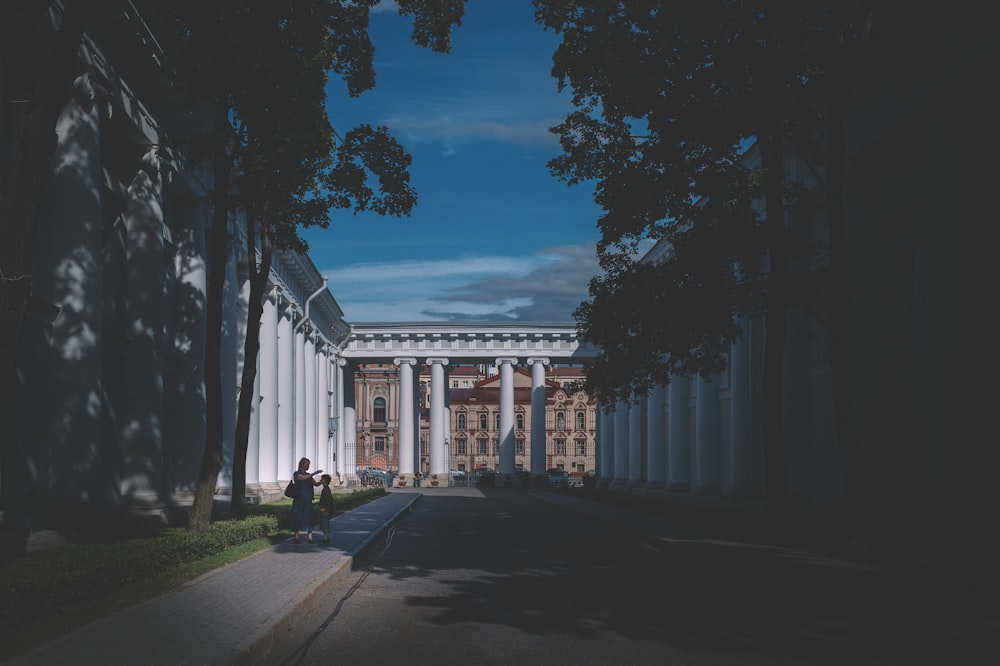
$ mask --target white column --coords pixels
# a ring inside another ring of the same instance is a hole
[[[289,480],[297,465],[295,446],[295,335],[293,330],[295,315],[295,309],[289,302],[285,301],[279,305],[278,336],[278,436],[276,445],[277,451],[277,478],[281,483]]]
[[[514,439],[514,426],[515,422],[514,405],[514,366],[517,362],[517,358],[509,357],[496,358],[496,363],[501,377],[500,394],[500,423],[499,444],[500,448],[499,459],[500,468],[498,473],[505,474],[512,474],[515,470]]]
[[[741,322],[743,329],[743,338],[733,344],[731,356],[730,401],[730,452],[729,466],[730,472],[729,489],[730,495],[745,496],[750,494],[752,486],[752,468],[750,448],[750,416],[751,412],[750,401],[751,397],[750,376],[750,322],[745,318]]]
[[[414,386],[414,369],[416,365],[416,358],[397,358],[392,362],[399,367],[399,390],[400,388],[398,423],[398,439],[399,473],[402,480],[408,480],[415,472],[414,450],[414,443],[417,436],[413,428],[415,403]]]
[[[613,480],[614,474],[615,448],[614,429],[615,418],[614,411],[604,411],[610,407],[606,405],[598,405],[598,435],[597,452],[599,457],[598,482],[599,487],[604,488],[610,485]]]
[[[665,488],[666,484],[666,425],[665,404],[667,393],[666,387],[658,384],[651,391],[647,399],[646,426],[646,453],[647,457],[646,484],[647,489],[658,490]]]
[[[294,407],[294,458],[296,463],[300,458],[308,456],[306,445],[306,376],[305,367],[307,324],[299,326],[295,333],[294,348],[294,392],[293,397]]]
[[[250,412],[248,422],[246,455],[244,461],[244,490],[247,495],[255,494],[259,486],[260,442],[260,412],[259,407],[260,385],[260,348],[253,362],[255,366],[253,386],[251,388]],[[243,375],[246,362],[246,339],[249,322],[250,286],[247,249],[243,248],[237,255],[237,271],[239,288],[237,321],[238,345],[236,373],[237,391],[237,409],[239,409],[239,399],[242,389]],[[258,336],[261,329],[258,325]]]
[[[66,104],[55,125],[57,144],[52,159],[52,173],[40,203],[38,231],[32,270],[32,297],[59,306],[59,314],[46,329],[47,345],[31,345],[44,357],[36,361],[49,372],[28,374],[24,403],[38,408],[39,432],[50,444],[43,453],[38,441],[27,441],[26,464],[47,468],[49,487],[55,489],[61,503],[76,505],[113,502],[112,498],[95,498],[96,479],[114,469],[119,462],[111,446],[102,448],[101,417],[106,390],[113,390],[102,381],[104,323],[102,310],[104,277],[102,252],[104,227],[101,196],[104,180],[101,149],[101,115],[107,117],[111,110],[96,76],[84,73],[74,81]]]
[[[344,359],[337,357],[335,373],[336,380],[335,397],[335,415],[337,427],[336,432],[336,471],[340,480],[346,480],[345,453],[345,446],[346,440],[344,424],[344,398],[347,385],[345,367],[347,363]]]
[[[316,352],[317,390],[316,417],[317,469],[322,469],[326,473],[331,473],[333,469],[330,452],[329,431],[330,403],[329,374],[329,345],[321,340]]]
[[[629,471],[629,441],[629,404],[623,400],[617,400],[614,416],[614,439],[615,443],[614,458],[614,467],[612,487],[624,487],[627,483]]]
[[[444,466],[444,451],[445,425],[444,421],[446,417],[445,395],[448,390],[445,377],[444,367],[449,361],[445,358],[428,358],[427,361],[431,368],[430,419],[429,444],[430,474],[443,474],[447,472]]]
[[[420,372],[415,370],[413,378],[413,392],[414,400],[412,429],[414,433],[413,449],[414,467],[414,471],[418,470],[423,471],[421,468],[421,442],[420,438],[421,424],[420,418],[422,407],[419,388],[420,384]],[[421,367],[418,364],[417,368]]]
[[[261,450],[260,441],[260,387],[261,383],[260,368],[260,356],[259,351],[255,362],[257,367],[255,374],[254,384],[252,388],[254,399],[251,405],[251,410],[248,434],[248,444],[245,471],[245,489],[252,485],[255,489],[259,489],[260,483]]]
[[[128,275],[128,332],[131,339],[127,357],[129,365],[127,407],[118,414],[122,425],[123,473],[121,488],[123,498],[142,504],[160,502],[165,490],[162,485],[163,428],[163,340],[165,320],[163,306],[164,274],[162,187],[159,159],[153,150],[144,157],[145,166],[136,175],[129,187],[125,215],[125,223],[128,239],[127,255]],[[235,394],[234,383],[223,384],[223,398]],[[227,414],[235,417],[235,410]]]
[[[279,366],[278,333],[277,288],[271,288],[264,301],[260,329],[260,357],[259,374],[260,390],[259,419],[260,451],[259,482],[267,484],[276,483],[278,478],[278,450],[277,443],[279,439],[278,420],[278,370]]]
[[[694,492],[701,494],[718,494],[719,488],[720,470],[719,466],[720,460],[718,381],[702,379],[699,375],[697,379],[696,410],[696,447]]]
[[[546,461],[546,431],[545,424],[546,414],[545,410],[546,402],[545,367],[550,363],[548,358],[533,358],[526,359],[531,368],[532,379],[531,396],[530,445],[531,449],[530,470],[533,475],[540,479],[545,479]]]
[[[220,352],[221,366],[221,388],[222,430],[223,434],[222,451],[223,465],[218,478],[218,486],[231,488],[232,484],[231,474],[235,439],[235,430],[238,408],[238,394],[240,379],[238,368],[238,357],[242,356],[243,348],[240,321],[241,308],[240,293],[241,285],[238,267],[238,257],[242,249],[239,237],[234,233],[230,222],[227,261],[225,269],[221,342]]]
[[[344,434],[344,453],[343,460],[345,479],[357,482],[357,435],[356,402],[354,366],[349,364],[343,368],[343,414],[341,423]]]
[[[443,407],[444,413],[443,417],[444,437],[444,441],[442,449],[443,457],[442,466],[446,473],[449,473],[449,483],[450,485],[451,453],[452,441],[450,391],[451,384],[450,379],[450,368],[446,365],[444,368],[444,376],[446,388],[443,400]]]
[[[182,376],[174,388],[172,413],[173,451],[175,458],[173,469],[175,491],[193,492],[200,472],[200,465],[206,439],[206,414],[205,369],[207,290],[206,235],[205,212],[196,207],[184,208],[183,226],[174,229],[175,253],[175,270],[180,288],[187,293],[188,315],[174,319],[172,353],[178,358]]]
[[[304,445],[304,456],[312,461],[311,470],[322,469],[318,465],[318,454],[316,424],[317,400],[318,389],[316,359],[317,333],[315,329],[310,326],[304,344],[304,352],[303,367],[304,371],[303,392],[300,396],[304,397],[303,423]]]
[[[643,485],[643,463],[645,462],[643,433],[644,429],[644,399],[640,396],[635,396],[629,406],[629,464],[628,487],[637,487]]]
[[[668,391],[670,417],[668,427],[668,490],[686,492],[690,490],[690,446],[689,433],[690,423],[688,403],[689,395],[689,381],[687,377],[672,376]]]

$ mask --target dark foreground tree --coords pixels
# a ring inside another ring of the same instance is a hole
[[[537,20],[562,35],[552,70],[562,86],[572,87],[576,111],[557,128],[565,153],[551,162],[552,173],[572,184],[596,180],[596,200],[604,208],[598,252],[605,274],[592,280],[591,297],[576,313],[582,336],[606,350],[588,371],[589,388],[602,398],[645,392],[653,382],[668,382],[670,373],[709,375],[725,367],[725,351],[743,334],[737,322],[744,315],[762,315],[766,331],[761,410],[766,500],[771,508],[780,509],[787,503],[782,385],[787,310],[794,305],[815,310],[817,277],[789,272],[791,257],[805,258],[811,247],[790,236],[785,218],[802,188],[784,172],[790,147],[798,154],[814,155],[822,151],[816,110],[827,102],[825,68],[863,21],[870,3],[677,1],[639,0],[587,3],[535,0]],[[642,241],[665,241],[670,249],[653,266],[638,266],[635,248]],[[752,143],[760,158],[755,163],[744,160],[743,151]]]
[[[245,467],[263,300],[273,248],[304,250],[297,228],[326,223],[331,206],[399,215],[407,213],[416,201],[407,170],[410,159],[384,128],[361,127],[348,132],[334,155],[334,134],[325,110],[325,84],[331,70],[343,77],[352,96],[374,86],[373,49],[366,31],[373,0],[358,2],[316,0],[312,2],[161,3],[184,46],[184,60],[200,94],[208,96],[219,108],[214,136],[204,143],[215,166],[214,213],[210,259],[208,342],[206,355],[207,437],[189,527],[198,530],[210,521],[212,500],[222,461],[221,313],[226,221],[232,212],[241,210],[248,225],[248,237],[260,252],[260,260],[251,250],[249,272],[251,289],[234,451],[233,510],[240,514],[245,492]],[[451,25],[460,23],[464,2],[452,0],[399,2],[400,13],[415,15],[413,40],[441,51],[448,50]]]

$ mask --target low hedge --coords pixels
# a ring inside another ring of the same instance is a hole
[[[240,519],[218,519],[202,531],[190,532],[181,527],[166,528],[154,535],[105,543],[71,543],[51,550],[37,551],[0,565],[0,642],[13,631],[33,624],[69,608],[99,601],[132,584],[151,580],[174,567],[192,563],[224,552],[229,548],[268,537],[274,542],[282,538],[282,534],[294,529],[291,513],[291,500],[283,499],[270,504],[245,506],[247,517]],[[386,495],[386,490],[380,488],[334,494],[334,516]]]
[[[213,522],[205,531],[189,532],[181,528],[173,528],[156,537],[108,544],[76,544],[38,553],[6,565],[0,570],[0,635],[21,624],[29,624],[56,610],[101,599],[127,584],[150,579],[172,567],[185,564],[220,553],[230,547],[265,537],[278,531],[278,518],[272,515],[259,515],[236,521]]]

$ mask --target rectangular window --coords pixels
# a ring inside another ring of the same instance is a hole
[[[377,452],[385,452],[385,437],[374,437],[374,450]]]
[[[566,455],[566,442],[563,440],[557,440],[556,445],[556,455]]]
[[[465,450],[467,449],[466,440],[457,440],[456,447],[456,455],[466,455],[467,451]]]
[[[477,439],[478,449],[478,455],[488,455],[488,443],[486,439]]]
[[[516,439],[515,442],[515,455],[524,455],[525,443],[524,439]]]
[[[586,440],[576,440],[576,455],[581,456],[586,455]]]

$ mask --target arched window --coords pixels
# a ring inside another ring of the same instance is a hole
[[[386,422],[386,400],[381,397],[376,397],[373,403],[373,421],[382,423]]]
[[[581,411],[576,412],[576,430],[585,430],[585,412]]]
[[[556,430],[565,430],[565,416],[564,412],[558,412],[556,415]]]
[[[501,417],[499,412],[495,414],[495,430],[499,431],[501,427]]]
[[[488,417],[486,413],[480,413],[479,416],[479,429],[484,431],[488,429]]]
[[[516,428],[520,430],[524,430],[524,414],[518,413],[516,416]]]
[[[466,415],[461,413],[457,415],[457,429],[460,431],[465,431],[467,426],[466,419]]]

